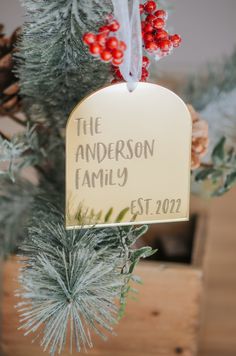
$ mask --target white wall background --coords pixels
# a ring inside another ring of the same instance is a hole
[[[169,18],[169,27],[174,28],[175,31],[181,34],[184,40],[183,44],[175,53],[158,64],[159,68],[168,71],[195,71],[207,62],[219,60],[226,55],[230,54],[236,45],[236,0],[169,0],[175,9]],[[20,0],[0,0],[0,22],[6,24],[7,33],[23,22],[23,10],[20,5]]]

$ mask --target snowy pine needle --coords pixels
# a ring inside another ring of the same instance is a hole
[[[24,300],[17,305],[20,313],[20,329],[25,330],[25,334],[36,333],[41,339],[41,345],[45,350],[49,350],[51,354],[60,353],[67,343],[72,351],[74,345],[78,351],[92,347],[91,334],[96,333],[105,340],[107,332],[113,332],[113,328],[118,319],[118,311],[117,302],[127,290],[127,286],[130,278],[130,272],[140,258],[148,256],[151,252],[150,248],[140,251],[132,250],[131,246],[141,234],[147,231],[145,227],[120,229],[82,229],[65,231],[64,222],[59,212],[52,205],[47,212],[47,207],[36,212],[29,230],[29,236],[22,248],[25,258],[19,279],[21,287],[17,292],[18,296]]]
[[[1,177],[0,186],[0,253],[6,258],[8,254],[16,252],[17,248],[22,241],[24,237],[24,226],[27,220],[30,213],[35,194],[38,193],[38,189],[29,182],[16,175],[14,183],[6,177]]]
[[[43,335],[41,343],[44,349],[50,348],[50,353],[61,352],[65,344],[68,328],[70,332],[70,349],[74,342],[78,351],[91,346],[90,329],[105,339],[104,331],[107,330],[111,332],[116,321],[117,308],[115,304],[115,298],[119,297],[126,276],[121,274],[121,269],[125,261],[114,252],[112,254],[106,246],[96,252],[96,238],[91,230],[84,231],[80,230],[66,232],[61,225],[52,224],[48,223],[43,232],[46,240],[37,242],[39,250],[38,254],[30,256],[30,252],[34,250],[34,244],[39,235],[36,227],[32,228],[30,234],[34,234],[35,238],[29,245],[25,244],[25,251],[29,254],[29,258],[26,262],[27,267],[22,269],[20,280],[22,290],[20,294],[25,300],[18,305],[21,315],[21,328],[26,330],[26,334],[37,331],[43,326]],[[54,244],[58,238],[58,245]]]
[[[14,135],[11,140],[3,139],[0,133],[0,176],[8,176],[14,183],[16,174],[22,169],[29,166],[32,166],[38,163],[44,158],[46,154],[44,150],[40,147],[37,134],[34,126],[27,125],[27,128],[25,132]],[[2,163],[6,163],[6,167],[2,168]]]
[[[111,11],[111,0],[52,0],[48,1],[42,0],[22,0],[26,15],[22,37],[19,47],[20,51],[17,55],[19,63],[18,73],[21,85],[21,91],[28,114],[33,121],[46,121],[56,130],[59,126],[64,127],[67,118],[74,106],[90,92],[99,88],[109,81],[110,72],[109,66],[91,58],[82,41],[83,34],[87,31],[93,31],[101,25],[106,17]]]

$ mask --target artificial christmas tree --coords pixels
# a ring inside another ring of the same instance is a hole
[[[92,345],[88,328],[103,336],[105,330],[112,331],[113,325],[124,312],[128,292],[131,290],[129,283],[132,279],[137,280],[132,274],[135,266],[141,257],[146,257],[154,253],[150,247],[143,247],[138,249],[133,246],[137,239],[146,231],[146,227],[130,227],[96,228],[67,231],[64,226],[64,176],[65,156],[64,152],[65,124],[69,114],[76,103],[93,91],[110,82],[113,76],[120,81],[120,73],[106,63],[96,60],[91,56],[83,42],[84,33],[90,33],[104,24],[104,19],[112,13],[112,4],[110,0],[98,1],[40,1],[26,0],[25,4],[26,10],[26,21],[23,27],[23,34],[18,46],[20,51],[16,53],[17,68],[24,105],[23,109],[29,119],[27,128],[23,134],[15,135],[12,140],[2,135],[0,143],[0,160],[8,163],[1,168],[0,225],[1,245],[5,252],[14,252],[19,245],[24,257],[24,265],[20,275],[21,287],[17,294],[24,299],[18,306],[21,316],[21,324],[26,333],[41,331],[43,347],[53,354],[57,351],[61,351],[65,346],[68,329],[70,333],[69,342],[72,348],[73,341],[78,351]],[[222,161],[229,158],[230,152],[225,156],[222,152],[225,141],[221,141],[217,149],[213,151],[214,164],[219,164],[222,179],[223,173]],[[219,179],[220,173],[216,178],[214,166],[206,172],[204,165],[193,175],[198,181],[210,178]],[[23,169],[28,166],[33,166],[38,177],[38,185],[33,184],[21,175]],[[163,19],[155,22],[155,36],[169,36],[165,30],[158,28],[164,24],[165,13],[159,12],[155,17]],[[223,190],[218,190],[219,195],[229,189],[236,179],[233,165]],[[152,43],[149,36],[145,36],[147,49],[155,54],[160,40],[164,40],[160,37]],[[160,48],[165,53],[171,46],[170,39],[165,39]],[[148,13],[153,11],[153,0],[144,5]],[[179,44],[181,38],[175,36],[171,39],[175,45]],[[231,162],[236,157],[231,149]],[[194,97],[187,101],[195,104]],[[204,132],[204,149],[207,140]],[[116,299],[121,300],[118,309]],[[144,80],[148,74],[143,70]],[[144,30],[149,34],[150,26]],[[142,57],[144,63],[149,62]]]

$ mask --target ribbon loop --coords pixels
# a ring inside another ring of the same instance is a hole
[[[139,6],[140,0],[112,0],[114,9],[114,15],[116,19],[120,24],[120,28],[117,33],[118,38],[126,43],[127,47],[124,56],[124,60],[120,67],[120,71],[124,79],[128,84],[128,88],[133,91],[136,83],[140,81],[142,70],[142,47],[141,24]]]

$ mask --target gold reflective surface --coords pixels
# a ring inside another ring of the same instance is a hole
[[[191,145],[191,120],[189,112],[183,101],[171,91],[158,85],[147,83],[139,83],[134,92],[129,92],[125,83],[120,83],[101,89],[86,98],[78,104],[69,117],[66,129],[66,228],[78,227],[82,225],[91,226],[95,224],[101,226],[137,223],[152,223],[183,220],[187,220],[189,215],[190,167]]]

